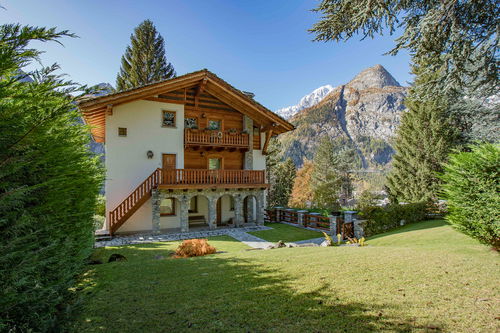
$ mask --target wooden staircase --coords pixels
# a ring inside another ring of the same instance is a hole
[[[121,203],[114,210],[109,213],[109,230],[111,235],[115,233],[127,220],[132,215],[151,197],[153,189],[159,185],[161,180],[161,169],[157,169],[141,184]]]

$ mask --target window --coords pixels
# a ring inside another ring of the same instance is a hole
[[[208,127],[206,127],[210,130],[221,130],[222,128],[222,121],[220,120],[209,120],[208,123]]]
[[[173,111],[162,111],[162,127],[176,127],[176,113]]]
[[[197,196],[193,197],[192,196],[190,203],[189,213],[197,213],[198,211],[198,203]]]
[[[191,117],[189,118],[185,118],[184,123],[185,128],[196,129],[198,128],[198,122],[197,118],[193,118]]]
[[[222,168],[222,159],[220,158],[209,158],[208,161],[208,169],[211,170],[218,170]]]
[[[127,136],[127,128],[120,128],[119,126],[118,131],[118,135],[123,137]]]
[[[160,207],[160,215],[163,216],[170,216],[175,215],[175,200],[172,198],[169,198],[161,200]]]

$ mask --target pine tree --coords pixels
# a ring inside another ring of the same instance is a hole
[[[349,171],[355,163],[355,153],[352,148],[346,147],[339,149],[328,136],[324,136],[320,141],[318,148],[313,159],[314,167],[311,179],[311,185],[313,190],[314,204],[317,208],[335,210],[340,208],[340,203],[345,203],[352,193],[352,178]]]
[[[448,106],[445,100],[437,98],[426,100],[418,100],[419,91],[425,83],[438,77],[440,73],[428,74],[420,69],[424,66],[417,65],[412,68],[416,78],[405,103],[408,109],[403,115],[396,137],[394,147],[396,152],[393,158],[393,167],[387,178],[387,189],[390,197],[395,201],[412,202],[431,201],[436,200],[440,186],[440,182],[436,174],[442,170],[443,164],[452,148],[458,143],[458,131],[453,128],[450,118],[447,114]]]
[[[296,175],[296,169],[294,164],[290,157],[288,159],[282,162],[278,162],[273,169],[273,180],[270,185],[270,189],[268,199],[268,203],[269,207],[282,206],[287,206],[293,186]]]
[[[306,159],[303,165],[297,172],[288,204],[289,207],[296,208],[310,208],[313,201],[313,193],[311,185],[311,181],[312,173],[314,168],[314,164],[310,161]]]
[[[175,77],[176,73],[172,64],[167,61],[165,54],[164,39],[157,31],[152,21],[146,20],[136,27],[130,38],[131,43],[126,49],[125,53],[122,57],[120,71],[117,77],[116,83],[118,91],[132,88],[154,82],[170,78]]]
[[[439,77],[435,80],[427,81],[419,92],[428,97],[434,96],[438,92],[443,95],[455,91],[485,89],[489,91],[485,96],[495,93],[500,85],[499,74],[498,43],[499,37],[498,18],[500,14],[500,7],[497,0],[458,1],[412,0],[401,1],[397,0],[383,0],[379,1],[365,0],[354,1],[342,0],[322,0],[315,10],[323,15],[310,31],[314,33],[317,41],[345,41],[359,36],[372,38],[383,33],[402,33],[395,40],[395,47],[388,53],[394,55],[403,50],[408,51],[412,56],[414,62],[418,63],[428,58],[435,60],[422,69],[428,74],[439,73]]]

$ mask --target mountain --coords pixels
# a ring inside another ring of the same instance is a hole
[[[331,85],[326,85],[316,89],[312,92],[301,99],[298,104],[280,109],[274,112],[286,119],[290,119],[293,116],[298,112],[306,108],[312,107],[317,104],[330,92],[334,89]]]
[[[401,115],[405,108],[403,104],[408,88],[402,87],[382,65],[377,65],[364,70],[357,75],[348,83],[332,89],[323,99],[312,106],[296,112],[289,120],[296,126],[296,130],[280,135],[279,139],[283,146],[283,157],[291,157],[298,166],[302,165],[304,158],[312,159],[320,139],[326,135],[332,139],[340,149],[346,146],[356,149],[360,169],[383,169],[389,166],[394,151],[390,143],[399,124]]]

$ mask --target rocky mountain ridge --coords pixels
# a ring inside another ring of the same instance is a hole
[[[312,159],[318,144],[323,136],[327,135],[334,140],[339,149],[345,146],[353,147],[356,151],[360,169],[383,169],[389,166],[394,151],[390,144],[399,124],[402,113],[405,109],[403,102],[407,92],[407,88],[401,86],[397,80],[381,65],[377,65],[364,70],[354,77],[349,83],[334,88],[322,99],[312,106],[299,111],[289,119],[297,129],[282,135],[278,138],[283,145],[283,157],[291,157],[298,166],[302,165],[304,158]]]

